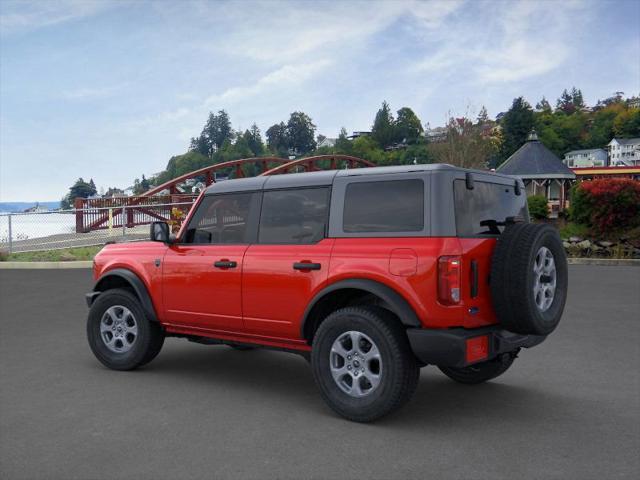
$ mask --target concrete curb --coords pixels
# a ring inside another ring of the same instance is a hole
[[[92,268],[93,261],[74,261],[56,262],[50,261],[38,262],[16,261],[8,261],[4,262],[0,262],[0,270],[7,269],[73,269]]]
[[[615,259],[593,258],[568,258],[568,263],[571,265],[585,265],[608,266],[636,266],[640,267],[640,259]]]

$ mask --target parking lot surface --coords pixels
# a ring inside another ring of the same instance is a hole
[[[134,372],[111,372],[96,361],[86,344],[84,293],[91,288],[90,270],[0,270],[0,478],[51,479],[305,478],[330,479],[456,478],[581,479],[637,478],[640,473],[640,267],[571,266],[570,293],[564,317],[557,331],[538,348],[523,351],[513,367],[503,376],[487,384],[473,387],[455,384],[432,367],[423,368],[419,388],[412,401],[398,413],[374,424],[355,424],[337,417],[321,401],[305,359],[294,355],[263,350],[240,352],[224,346],[205,346],[169,338],[158,358],[146,367]]]

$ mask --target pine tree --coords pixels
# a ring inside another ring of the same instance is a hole
[[[394,120],[387,102],[383,101],[382,106],[376,114],[373,126],[372,127],[372,138],[383,148],[390,146],[393,142],[395,137],[394,126]]]
[[[552,112],[552,108],[545,96],[543,96],[541,100],[536,104],[536,110],[539,111],[547,113],[551,113]]]
[[[506,113],[502,119],[503,142],[500,151],[499,159],[501,164],[503,162],[524,144],[535,123],[533,110],[526,100],[522,97],[517,97],[513,102],[511,107]]]
[[[482,125],[486,124],[489,120],[489,118],[487,110],[485,106],[483,105],[478,115],[477,119],[477,123],[481,125]]]

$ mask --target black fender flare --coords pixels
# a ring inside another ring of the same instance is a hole
[[[87,301],[89,308],[96,298],[104,291],[103,287],[107,280],[114,277],[118,277],[128,283],[134,291],[140,301],[144,311],[150,321],[158,322],[157,316],[150,296],[144,282],[135,273],[130,270],[122,268],[117,268],[107,272],[98,279],[95,284],[91,293],[87,294]]]
[[[355,289],[365,291],[374,295],[382,299],[391,312],[395,314],[403,324],[409,327],[422,327],[421,322],[414,310],[405,298],[393,289],[377,281],[368,279],[345,279],[329,285],[316,294],[306,307],[300,328],[301,338],[305,338],[305,327],[311,312],[318,302],[327,295],[335,291],[343,289]]]

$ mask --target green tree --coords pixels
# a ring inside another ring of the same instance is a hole
[[[636,109],[628,109],[618,114],[615,118],[613,128],[615,136],[625,138],[640,137],[640,110]]]
[[[342,127],[339,135],[336,141],[335,148],[335,152],[342,154],[348,154],[347,155],[352,153],[352,142],[348,138],[347,130],[343,127]]]
[[[524,144],[528,136],[535,124],[534,113],[528,102],[522,96],[514,99],[511,107],[502,118],[502,128],[503,140],[499,155],[499,161],[502,163],[519,148]]]
[[[86,198],[98,194],[92,178],[90,182],[86,182],[81,176],[69,189],[68,194],[64,197],[61,202],[61,208],[67,209],[73,207],[76,198]]]
[[[263,154],[264,150],[264,145],[262,140],[261,133],[259,129],[255,123],[254,123],[249,130],[246,130],[244,134],[244,140],[250,150],[254,156],[259,156]]]
[[[230,141],[234,135],[229,116],[225,110],[221,110],[216,114],[210,111],[209,116],[198,141],[196,143],[197,147],[203,144],[201,148],[195,150],[210,157],[213,156],[213,153],[221,148],[226,141]]]
[[[576,89],[575,85],[571,91],[571,95],[572,103],[574,107],[574,109],[579,111],[583,109],[585,105],[582,93],[580,89]]]
[[[543,96],[541,100],[536,104],[536,110],[545,113],[552,113],[552,108],[547,99]]]
[[[372,138],[377,142],[380,147],[384,148],[390,146],[393,142],[395,138],[394,119],[387,101],[383,101],[382,106],[376,114],[373,126],[372,127]]]
[[[556,109],[566,114],[572,114],[575,110],[575,106],[573,102],[573,98],[571,94],[565,89],[557,100],[556,105]]]
[[[316,149],[315,135],[316,127],[309,116],[303,112],[296,112],[291,113],[287,124],[286,131],[289,148],[293,150],[294,154],[299,155],[303,155]]]
[[[289,142],[287,132],[287,126],[283,121],[278,124],[274,124],[266,130],[267,145],[272,153],[281,156],[286,156],[289,146]]]
[[[477,118],[477,123],[481,125],[483,125],[489,122],[490,121],[486,107],[483,104]]]
[[[420,120],[410,107],[404,107],[397,111],[397,118],[395,122],[395,139],[398,141],[406,140],[407,143],[414,144],[421,140],[421,136],[424,130]]]

